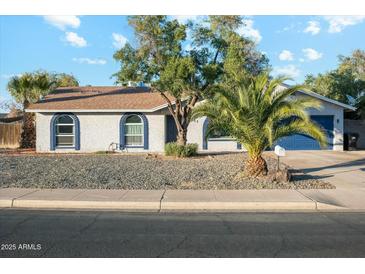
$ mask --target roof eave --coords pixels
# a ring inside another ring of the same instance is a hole
[[[356,111],[356,107],[350,106],[352,105],[345,104],[335,100],[329,98],[314,92],[313,91],[309,92],[303,90],[299,90],[299,92],[316,98],[342,107],[345,109],[349,110]]]
[[[310,92],[302,90],[299,90],[299,92],[316,98],[342,107],[349,110],[356,111],[356,107],[350,106],[352,105],[345,104],[335,100],[329,98],[325,96],[319,94],[315,92],[311,91]],[[292,86],[291,85],[284,83],[282,83],[282,86],[287,87],[287,88]]]
[[[150,113],[155,112],[159,110],[161,110],[167,107],[168,106],[167,104],[163,104],[154,108],[146,109],[26,109],[25,112],[34,113],[45,113],[66,112],[76,112],[80,113],[95,112],[110,112],[108,113],[117,112],[135,112]],[[176,102],[172,102],[173,104]]]

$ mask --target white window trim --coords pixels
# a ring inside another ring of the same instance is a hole
[[[55,145],[56,148],[75,147],[75,121],[73,117],[69,115],[60,115],[57,119],[55,124],[56,128],[55,137],[56,144]],[[67,144],[61,145],[57,144],[57,137],[61,137],[59,136],[72,136],[72,144]],[[57,130],[59,126],[72,126],[72,134],[58,134],[58,130]],[[72,124],[68,123],[59,123],[58,121],[62,116],[67,116],[71,118],[73,121],[73,123]]]
[[[133,146],[144,147],[144,123],[142,117],[139,115],[133,114],[128,117],[127,118],[127,119],[132,116],[138,116],[141,122],[139,123],[125,123],[124,126],[126,128],[126,126],[131,125],[141,125],[142,127],[142,133],[140,134],[130,134],[124,133],[125,143],[126,146]],[[141,136],[142,138],[142,142],[137,144],[127,144],[126,136]],[[124,130],[126,133],[126,129]]]

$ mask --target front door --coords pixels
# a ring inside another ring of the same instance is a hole
[[[176,126],[175,121],[172,115],[166,115],[166,135],[165,133],[166,138],[165,143],[174,142],[177,140],[177,130]]]

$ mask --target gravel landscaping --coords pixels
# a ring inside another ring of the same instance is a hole
[[[330,184],[316,179],[303,176],[294,176],[293,182],[274,182],[265,178],[243,178],[237,175],[243,168],[245,153],[228,154],[209,156],[202,156],[184,159],[169,158],[161,156],[107,154],[103,155],[92,154],[84,155],[10,155],[0,154],[0,187],[53,188],[89,188],[112,189],[233,189],[293,189],[298,188],[302,189],[315,188],[335,188]],[[275,169],[277,161],[267,156],[269,170]]]

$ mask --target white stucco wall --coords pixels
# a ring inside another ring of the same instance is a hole
[[[48,152],[50,148],[50,123],[52,116],[53,115],[46,114],[36,113],[36,151],[39,152]]]
[[[217,140],[212,139],[214,140],[208,140],[208,147],[207,145],[208,151],[238,151],[241,149],[237,149],[237,143],[234,139],[232,140],[221,140],[215,139]]]
[[[205,118],[200,118],[196,120],[191,122],[190,123],[188,127],[187,138],[187,142],[190,143],[194,143],[198,144],[198,149],[199,151],[203,150],[203,125]]]
[[[119,143],[119,137],[120,131],[119,126],[122,113],[81,113],[73,112],[78,117],[80,125],[80,150],[76,151],[72,149],[57,149],[53,152],[87,152],[104,151],[108,150],[111,143]],[[128,148],[127,152],[161,152],[164,150],[165,134],[165,117],[161,114],[145,114],[149,127],[149,149],[145,150],[142,148]],[[36,148],[38,152],[50,152],[50,125],[53,113],[42,114],[38,113],[36,115],[36,127],[37,137]]]
[[[201,151],[211,151],[215,152],[222,151],[239,151],[239,149],[237,149],[237,142],[234,140],[226,140],[228,139],[222,140],[215,139],[213,140],[207,140],[207,150],[203,150],[203,125],[206,118],[207,117],[202,117],[190,123],[188,129],[188,134],[187,139],[188,143],[197,143],[198,145],[198,150]]]

